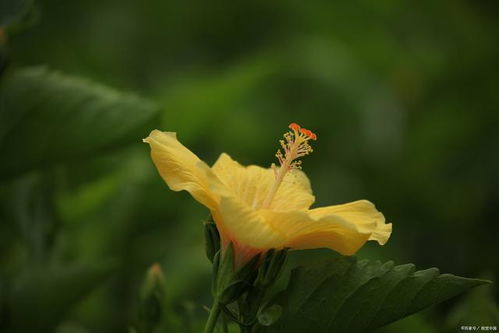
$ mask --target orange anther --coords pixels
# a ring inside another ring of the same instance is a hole
[[[303,135],[309,136],[311,132],[308,130],[304,128],[301,128],[300,131],[300,133],[305,134]]]
[[[301,127],[296,123],[291,123],[289,126],[290,129],[297,131],[299,131]]]
[[[306,136],[310,139],[315,140],[317,139],[317,137],[313,132],[309,130],[304,128],[300,128],[300,133]]]

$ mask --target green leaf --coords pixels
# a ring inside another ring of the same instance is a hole
[[[51,332],[65,318],[72,307],[85,296],[100,285],[109,274],[112,268],[109,264],[74,264],[69,266],[60,266],[33,268],[29,268],[14,281],[9,296],[8,320],[10,332]]]
[[[492,286],[485,286],[487,287],[478,288],[467,294],[450,312],[445,321],[445,325],[448,329],[449,332],[458,327],[472,323],[478,323],[482,326],[495,326],[499,321],[499,307],[495,298]]]
[[[31,6],[34,0],[2,0],[0,3],[0,27],[7,26],[21,19]]]
[[[312,260],[308,263],[304,260],[307,252],[312,259],[315,251],[298,251],[302,258],[298,260],[291,260],[283,279],[289,280],[288,289],[276,296],[276,303],[283,307],[283,317],[274,325],[270,327],[272,332],[367,332],[410,315],[432,305],[456,296],[473,287],[487,283],[487,281],[460,277],[448,274],[440,274],[437,268],[416,271],[413,264],[395,266],[393,262],[369,262],[365,260],[358,261],[355,257],[344,257],[330,251],[319,260]]]
[[[0,86],[0,154],[2,161],[0,168],[0,179],[18,175],[29,170],[62,162],[80,160],[132,142],[139,143],[142,137],[147,135],[152,126],[151,121],[157,112],[156,106],[149,101],[129,94],[125,94],[104,86],[82,79],[68,76],[42,67],[36,67],[19,70],[5,77]]]

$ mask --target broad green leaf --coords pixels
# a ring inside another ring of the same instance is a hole
[[[8,295],[9,299],[8,318],[9,330],[13,332],[51,332],[66,317],[73,306],[101,284],[109,274],[112,268],[109,264],[74,264],[69,266],[62,266],[30,268],[12,282],[12,287]]]
[[[445,325],[450,332],[457,327],[464,325],[470,325],[470,323],[478,323],[484,326],[495,326],[499,321],[499,307],[494,297],[494,291],[491,285],[483,288],[478,288],[467,294],[450,312],[445,321]]]
[[[31,169],[68,161],[76,161],[133,142],[139,143],[141,138],[146,136],[152,125],[151,120],[156,115],[157,107],[149,101],[129,94],[122,93],[110,88],[82,79],[69,76],[40,67],[21,69],[5,77],[0,86],[0,154],[2,161],[0,168],[0,179],[18,175]]]
[[[288,276],[284,275],[283,279],[289,279],[287,291],[279,294],[275,302],[283,307],[283,315],[276,324],[270,327],[272,332],[350,332],[367,332],[412,314],[432,305],[456,296],[469,289],[488,282],[483,280],[465,278],[447,274],[440,274],[437,268],[416,271],[414,264],[409,264],[396,266],[393,262],[371,262],[364,260],[359,261],[354,257],[345,257],[329,252],[327,256],[322,255],[321,260],[297,263],[292,260],[288,267]]]
[[[7,26],[21,19],[33,3],[33,0],[0,0],[0,27]]]

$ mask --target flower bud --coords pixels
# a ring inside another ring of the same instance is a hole
[[[281,317],[282,313],[282,308],[279,304],[274,304],[274,305],[262,308],[258,313],[257,315],[257,319],[260,325],[265,326],[270,326],[273,324]]]
[[[148,331],[159,325],[162,321],[165,310],[165,280],[159,264],[153,264],[146,273],[146,276],[141,288],[139,296],[139,321],[146,331]]]
[[[181,328],[181,322],[172,310],[167,298],[166,289],[166,282],[163,273],[159,264],[153,264],[147,272],[139,293],[138,320],[135,330],[140,333],[160,331],[171,332],[179,332]]]

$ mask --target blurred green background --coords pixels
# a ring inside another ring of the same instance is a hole
[[[140,141],[154,128],[177,132],[180,140],[210,165],[223,151],[242,163],[268,166],[273,162],[278,140],[292,121],[318,133],[313,154],[304,160],[304,170],[312,181],[317,206],[342,203],[364,198],[371,200],[393,225],[392,239],[383,247],[368,243],[357,256],[415,263],[419,268],[438,267],[444,272],[499,281],[499,175],[499,7],[496,1],[411,1],[220,1],[40,0],[15,25],[7,21],[0,40],[4,70],[0,84],[0,180],[0,328],[29,332],[124,332],[136,319],[139,289],[147,269],[157,261],[164,271],[169,305],[190,331],[197,331],[208,315],[203,306],[210,305],[210,265],[204,254],[202,222],[208,212],[185,193],[170,192],[157,173],[149,157],[149,147]],[[499,325],[496,288],[482,288],[389,326],[383,332],[456,332],[460,325]]]

